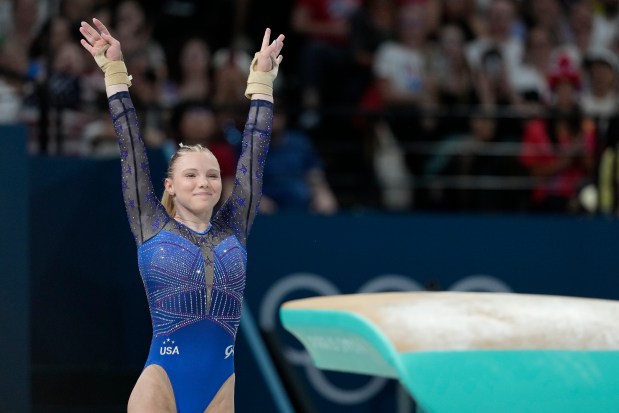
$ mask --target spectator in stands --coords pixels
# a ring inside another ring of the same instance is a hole
[[[47,56],[55,56],[63,44],[72,41],[71,29],[69,20],[62,16],[54,16],[43,25],[34,39],[29,51],[30,59],[29,77],[33,79],[41,79],[44,75]]]
[[[26,51],[30,48],[35,38],[40,26],[40,20],[44,18],[42,14],[42,4],[37,0],[13,0],[11,3],[11,16],[9,28],[1,28],[4,38],[8,39],[17,46]]]
[[[478,100],[472,71],[464,54],[465,36],[460,27],[453,24],[449,24],[442,27],[439,33],[438,44],[431,57],[429,73],[436,85],[436,96],[437,104],[451,113],[457,110],[461,111]],[[439,123],[439,137],[467,131],[469,122],[462,112],[445,122]]]
[[[598,179],[596,192],[599,203],[593,202],[588,210],[592,212],[601,212],[605,214],[611,214],[615,215],[619,214],[619,112],[601,125],[600,135],[603,142],[597,170]]]
[[[519,194],[502,181],[502,177],[521,176],[524,172],[518,164],[517,157],[513,150],[517,142],[509,135],[498,136],[496,111],[490,107],[481,107],[471,114],[469,129],[466,133],[450,135],[440,142],[434,155],[425,165],[424,172],[428,181],[433,183],[430,193],[433,207],[444,209],[469,210],[481,211],[518,210],[524,203]],[[441,181],[447,177],[447,186]]]
[[[518,31],[519,18],[515,4],[510,0],[492,0],[489,6],[487,14],[487,34],[469,43],[466,50],[467,58],[474,74],[477,102],[471,102],[492,107],[499,106],[502,110],[508,109],[517,103],[517,96],[512,86],[513,73],[516,67],[521,63],[523,54],[523,43]],[[509,119],[503,118],[507,121],[497,126],[501,135],[503,131],[512,129],[513,123]]]
[[[418,139],[423,134],[418,116],[413,114],[431,106],[436,100],[435,89],[428,74],[429,58],[430,49],[427,40],[427,30],[425,25],[426,9],[425,4],[414,2],[401,5],[398,11],[397,39],[382,44],[375,55],[374,66],[374,74],[377,79],[381,100],[385,108],[393,115],[389,123],[394,133],[398,139],[412,139],[414,134]]]
[[[361,4],[360,0],[297,0],[292,13],[291,27],[296,33],[305,37],[305,43],[300,54],[301,61],[300,66],[299,80],[301,84],[301,96],[302,106],[307,110],[300,120],[304,126],[309,128],[317,126],[319,119],[318,108],[326,97],[330,101],[343,99],[342,94],[347,78],[346,69],[350,64],[347,52],[347,44],[350,33],[349,18]]]
[[[76,28],[79,27],[82,21],[86,20],[93,11],[94,7],[94,0],[61,0],[59,6],[60,14],[70,22],[71,32],[75,37]]]
[[[489,50],[496,50],[505,63],[505,67],[510,70],[520,64],[522,60],[523,50],[523,40],[514,29],[518,21],[518,17],[515,5],[511,0],[492,0],[488,9],[487,22],[487,34],[470,42],[466,51],[468,60],[473,70],[478,70],[483,63],[484,58]],[[510,79],[511,74],[508,70],[508,79]]]
[[[614,38],[611,42],[609,49],[610,50],[617,56],[619,56],[619,33],[617,33]]]
[[[260,213],[273,213],[277,211],[307,211],[319,214],[334,214],[338,208],[338,203],[327,182],[322,164],[308,136],[301,132],[288,129],[286,116],[281,109],[274,114],[271,142],[265,165],[263,181],[263,194],[260,204]]]
[[[619,72],[619,58],[610,50],[603,48],[597,48],[589,51],[585,56],[585,72],[587,80],[587,87],[584,91],[582,98],[582,104],[584,112],[591,117],[596,118],[603,118],[607,120],[618,113],[619,109],[619,94],[617,76]]]
[[[543,212],[562,212],[579,210],[577,196],[582,186],[590,179],[595,155],[595,128],[593,122],[584,116],[578,103],[578,94],[581,88],[581,75],[577,63],[566,54],[562,54],[557,60],[549,74],[549,82],[552,93],[552,102],[547,119],[535,119],[528,122],[525,129],[520,157],[521,163],[538,182],[532,193],[532,203],[535,210]]]
[[[109,119],[109,108],[106,100],[101,95],[97,102],[96,111],[91,121],[84,128],[83,136],[84,154],[95,158],[108,159],[120,158],[120,153],[116,137],[112,122]]]
[[[402,3],[398,8],[396,38],[383,43],[376,52],[373,69],[377,84],[379,101],[385,114],[385,121],[380,121],[373,125],[374,146],[372,155],[375,175],[378,182],[383,206],[392,210],[403,210],[411,207],[413,198],[411,183],[411,176],[420,172],[422,161],[415,153],[405,150],[405,145],[413,141],[428,140],[435,131],[435,121],[430,117],[422,116],[423,112],[433,106],[436,101],[436,91],[428,72],[431,50],[428,41],[427,6],[424,2],[415,2]]]
[[[0,45],[0,123],[13,123],[19,121],[19,116],[23,101],[24,93],[24,86],[27,79],[28,60],[26,54],[17,41],[6,38]]]
[[[229,46],[232,39],[237,35],[236,31],[239,26],[238,20],[242,20],[241,16],[247,8],[243,5],[249,0],[149,0],[150,11],[156,12],[155,21],[155,36],[162,45],[166,55],[169,59],[171,76],[175,78],[179,75],[176,65],[179,59],[179,54],[184,43],[191,38],[201,38],[207,42],[211,50],[216,50],[220,48]],[[260,2],[253,3],[259,3],[262,8],[271,9],[271,5],[276,3],[264,4]]]
[[[83,153],[96,158],[107,159],[120,158],[120,153],[117,138],[114,130],[113,125],[110,121],[109,108],[108,102],[105,95],[99,96],[99,100],[95,103],[94,114],[91,116],[92,120],[84,127],[83,136]],[[178,148],[176,143],[167,137],[165,130],[152,124],[142,124],[141,136],[148,150],[149,156],[152,154],[151,149],[158,150],[167,162]]]
[[[593,26],[593,44],[597,47],[606,48],[610,48],[614,40],[619,34],[619,0],[597,0],[595,2]]]
[[[132,98],[143,126],[154,131],[160,131],[165,128],[164,121],[166,107],[163,106],[164,89],[167,79],[168,72],[165,54],[159,42],[152,37],[152,23],[141,4],[136,0],[123,0],[116,5],[115,13],[116,31],[118,39],[123,45],[123,57],[129,72],[132,76]]]
[[[219,100],[223,103],[231,100],[238,99],[238,92],[242,82],[240,80],[241,75],[247,77],[252,58],[248,53],[238,48],[222,48],[216,51],[213,57],[213,70],[216,81],[214,86],[215,90],[214,95],[220,95],[222,96],[214,99]],[[226,76],[223,72],[234,72],[229,75],[231,79],[226,78],[222,79],[220,76]],[[273,88],[280,89],[280,83],[276,83]],[[220,89],[220,81],[224,83]]]
[[[178,82],[170,81],[166,87],[166,105],[174,105],[184,101],[208,101],[211,96],[212,91],[211,70],[211,59],[209,46],[205,40],[197,37],[191,37],[183,45],[181,49],[179,60],[180,73]]]
[[[53,134],[55,138],[57,153],[65,155],[83,155],[83,146],[82,137],[84,128],[89,119],[89,114],[83,110],[82,87],[82,81],[86,65],[84,55],[79,46],[72,42],[65,42],[59,48],[57,53],[53,58],[52,69],[48,79],[48,89],[50,102],[52,110],[52,116]]]
[[[476,89],[481,105],[492,106],[498,105],[505,107],[513,105],[518,101],[516,93],[512,86],[510,79],[510,68],[500,49],[487,49],[481,57],[480,65],[477,70],[475,75]]]
[[[550,69],[554,44],[548,31],[544,28],[540,26],[534,26],[528,31],[526,39],[523,61],[513,70],[512,75],[511,83],[516,92],[521,98],[529,94],[536,94],[542,102],[549,102],[550,97],[550,93],[547,80],[547,74]]]
[[[589,51],[585,58],[585,65],[588,82],[588,87],[583,96],[582,100],[585,113],[594,118],[598,135],[598,143],[597,147],[599,155],[597,169],[597,191],[599,203],[588,210],[592,212],[597,211],[607,214],[615,214],[619,212],[619,195],[617,191],[619,187],[619,150],[619,96],[618,83],[619,64],[617,55],[607,49],[600,48]]]
[[[28,52],[32,46],[39,27],[39,21],[42,17],[42,6],[38,0],[12,0],[7,8],[7,24],[0,28],[0,123],[20,121],[24,100],[27,93],[27,85],[31,78],[29,57]]]
[[[160,101],[163,85],[167,78],[168,73],[165,53],[162,47],[152,36],[152,24],[146,15],[145,11],[139,2],[135,0],[123,0],[116,6],[116,32],[120,41],[123,45],[124,59],[129,71],[134,78],[132,92],[132,96],[137,107],[156,101]]]
[[[541,30],[546,33],[550,41],[553,45],[558,44],[565,43],[568,30],[568,23],[567,15],[563,6],[560,0],[525,0],[522,5],[522,9],[525,15],[525,20],[529,29],[536,28]]]
[[[244,126],[246,116],[244,108],[246,104],[246,99],[243,92],[246,87],[246,80],[249,73],[248,69],[251,63],[251,56],[242,50],[236,50],[224,48],[217,51],[213,57],[214,79],[213,104],[217,109],[218,122],[220,126],[224,131],[229,142],[235,145],[240,143],[242,137],[241,132]],[[278,82],[273,85],[277,88]]]
[[[567,43],[560,47],[571,51],[580,61],[588,49],[596,46],[593,35],[593,20],[594,12],[590,2],[586,0],[579,0],[571,5],[569,13],[569,35]]]
[[[456,1],[450,0],[441,0],[442,11],[441,24],[442,27],[449,26],[456,26],[462,33],[466,42],[479,38],[485,34],[486,26],[484,19],[477,13],[475,0],[460,0]]]
[[[350,23],[351,30],[350,39],[350,53],[352,56],[354,66],[352,74],[359,78],[359,93],[372,93],[368,90],[374,86],[372,68],[376,51],[385,42],[393,39],[395,34],[393,30],[396,25],[397,15],[397,5],[395,0],[364,0],[360,8],[351,16]]]
[[[374,66],[374,74],[378,80],[383,101],[387,105],[407,105],[422,106],[431,99],[431,89],[428,84],[427,66],[428,62],[428,53],[427,32],[425,26],[425,5],[417,3],[410,3],[400,6],[398,13],[398,21],[397,38],[382,44],[375,55]]]

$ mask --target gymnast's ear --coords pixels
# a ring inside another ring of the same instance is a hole
[[[168,195],[173,197],[175,195],[173,187],[173,185],[170,178],[165,178],[164,183],[164,185],[165,191]]]

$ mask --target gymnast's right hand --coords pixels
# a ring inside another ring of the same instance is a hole
[[[82,45],[95,59],[99,53],[99,55],[110,61],[121,60],[122,56],[120,42],[111,36],[108,30],[102,22],[95,18],[93,18],[93,22],[97,29],[93,28],[90,24],[84,21],[81,24],[80,31],[84,38],[80,40]],[[97,61],[100,67],[104,69],[101,62]]]
[[[122,56],[120,42],[111,36],[108,30],[102,22],[93,17],[93,22],[96,27],[96,29],[86,22],[81,22],[80,31],[84,37],[81,41],[82,46],[94,57],[96,62],[105,74],[105,80],[106,86],[110,86],[120,84],[131,85],[131,78],[128,76],[126,66],[122,60]]]

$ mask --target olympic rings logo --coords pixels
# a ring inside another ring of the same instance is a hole
[[[303,367],[308,380],[320,395],[331,402],[342,405],[352,405],[364,403],[372,398],[382,390],[388,380],[380,377],[373,377],[364,385],[356,389],[343,389],[336,386],[328,380],[323,372],[315,367],[307,351],[286,347],[283,354],[292,364]],[[260,325],[264,330],[272,331],[276,329],[279,316],[279,308],[288,295],[296,291],[307,291],[322,295],[336,295],[341,293],[337,287],[329,280],[322,276],[311,273],[293,273],[284,277],[272,285],[265,295],[260,307]],[[424,291],[422,285],[408,277],[396,274],[385,274],[376,277],[366,282],[359,288],[358,293],[370,293],[392,291]],[[448,290],[453,291],[512,292],[511,288],[504,282],[494,277],[486,275],[471,275],[456,282]]]

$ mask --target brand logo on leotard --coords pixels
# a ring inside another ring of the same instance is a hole
[[[175,341],[168,338],[168,339],[164,340],[163,344],[160,348],[160,355],[178,355],[180,354],[179,347],[175,345]]]
[[[229,345],[225,350],[225,358],[223,359],[227,359],[231,356],[234,355],[234,345]]]

